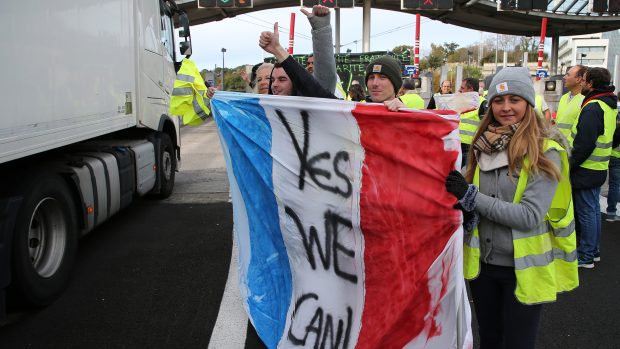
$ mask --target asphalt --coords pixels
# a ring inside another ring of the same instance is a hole
[[[12,323],[0,329],[0,348],[207,348],[212,329],[215,323],[227,276],[232,244],[232,206],[226,203],[205,205],[185,204],[164,204],[155,201],[141,200],[80,241],[80,251],[71,284],[60,299],[50,306],[40,310],[12,314]]]
[[[61,298],[48,308],[11,313],[11,324],[0,328],[0,348],[207,348],[214,327],[228,272],[232,242],[232,211],[230,203],[198,204],[175,204],[141,200],[81,241],[77,265],[71,283]],[[544,306],[537,348],[548,349],[620,349],[620,223],[603,222],[601,261],[592,270],[580,269],[580,287],[574,291],[560,295],[558,301]],[[249,324],[246,329],[245,348],[265,348]]]

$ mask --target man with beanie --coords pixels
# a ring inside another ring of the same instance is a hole
[[[584,99],[581,105],[581,111],[574,123],[568,139],[572,147],[572,151],[570,159],[570,177],[573,189],[573,198],[577,233],[579,237],[578,248],[578,266],[585,268],[594,268],[594,262],[600,260],[599,250],[601,230],[601,217],[599,197],[602,186],[606,179],[612,147],[613,135],[616,127],[617,107],[618,98],[613,92],[616,88],[611,84],[611,74],[606,68],[588,68],[584,76],[581,89]]]
[[[389,110],[396,111],[400,108],[407,108],[420,109],[418,104],[412,99],[403,100],[396,97],[403,83],[402,78],[402,65],[399,60],[388,55],[384,55],[369,63],[366,68],[365,81],[369,95],[366,99],[367,102],[384,103]]]
[[[378,58],[368,64],[366,68],[365,81],[369,95],[370,96],[366,100],[370,102],[380,103],[390,101],[394,99],[402,85],[401,73],[402,65],[398,60],[390,56],[386,55]]]

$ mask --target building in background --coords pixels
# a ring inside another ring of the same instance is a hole
[[[558,54],[558,65],[561,70],[559,74],[564,74],[567,68],[574,65],[579,64],[585,65],[591,67],[599,67],[608,68],[609,62],[609,48],[610,40],[603,37],[603,33],[591,34],[567,37],[565,41],[561,41]]]
[[[615,65],[615,56],[620,54],[620,30],[615,30],[611,31],[602,33],[602,38],[609,40],[608,53],[608,60],[607,69],[613,74],[616,68]],[[614,84],[619,85],[618,82]]]

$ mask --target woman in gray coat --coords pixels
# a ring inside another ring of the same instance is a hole
[[[479,325],[481,349],[534,348],[542,304],[555,300],[557,292],[571,289],[577,286],[575,239],[573,224],[566,227],[567,236],[555,237],[548,219],[551,206],[559,202],[564,210],[563,217],[570,221],[572,217],[570,202],[570,184],[568,180],[568,160],[565,149],[557,142],[551,140],[543,119],[534,111],[535,95],[529,72],[524,68],[504,68],[493,78],[488,95],[490,106],[473,140],[465,177],[457,171],[451,172],[446,181],[447,190],[459,199],[459,206],[465,213],[464,275],[471,280],[470,287]],[[561,183],[562,189],[556,198],[556,190]]]

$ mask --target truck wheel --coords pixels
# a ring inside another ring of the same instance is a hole
[[[45,174],[25,183],[23,193],[24,199],[17,215],[16,226],[13,238],[12,269],[12,282],[11,287],[17,296],[28,305],[39,306],[47,305],[57,298],[66,287],[75,258],[77,249],[77,222],[74,202],[69,187],[61,177],[55,174]]]
[[[169,135],[165,133],[160,133],[160,149],[159,151],[160,157],[158,165],[158,175],[160,183],[160,190],[156,197],[162,199],[168,198],[172,194],[175,180],[176,162],[176,158],[173,144]]]

